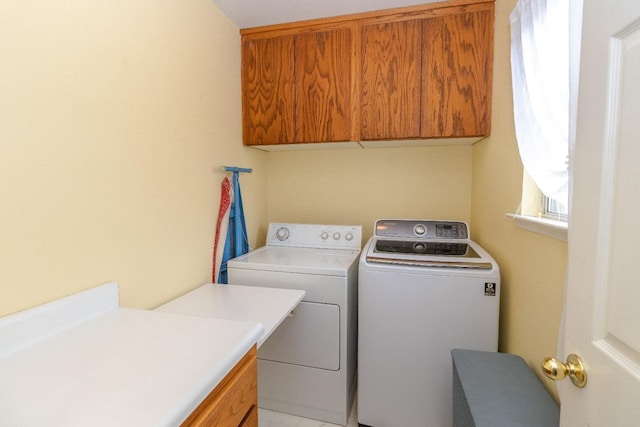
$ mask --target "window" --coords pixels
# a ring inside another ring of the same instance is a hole
[[[568,0],[519,0],[510,16],[511,30],[511,60],[516,137],[521,159],[526,173],[523,182],[523,197],[520,211],[522,215],[537,219],[545,219],[543,223],[563,221],[565,230],[569,207],[569,178],[568,163],[570,143],[574,134],[575,100],[572,95],[577,87],[577,59],[579,55],[579,38],[575,38],[575,20],[570,17]]]
[[[533,232],[566,241],[568,234],[568,225],[565,219],[561,219],[556,215],[549,216],[545,214],[546,198],[538,188],[533,180],[525,171],[523,178],[522,197],[521,205],[516,209],[521,214],[506,214],[514,219],[516,226],[527,230]]]
[[[542,215],[543,217],[564,221],[566,221],[568,216],[568,206],[562,203],[555,199],[549,198],[545,196],[543,198]]]

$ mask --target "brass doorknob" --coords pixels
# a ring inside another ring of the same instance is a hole
[[[541,365],[541,368],[545,376],[555,381],[562,380],[568,376],[574,385],[581,388],[585,386],[587,382],[587,374],[584,368],[581,358],[575,354],[568,355],[566,363],[552,357],[548,357],[544,359]]]

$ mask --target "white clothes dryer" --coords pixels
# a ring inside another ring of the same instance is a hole
[[[355,393],[356,352],[357,348],[357,287],[358,261],[362,242],[361,226],[271,223],[268,230],[266,245],[228,262],[229,284],[304,290],[306,294],[294,311],[272,334],[258,350],[258,379],[259,407],[338,424],[346,425]]]
[[[452,365],[450,351],[455,348],[491,351],[497,351],[500,292],[500,277],[498,265],[488,253],[470,239],[467,223],[453,221],[403,220],[377,220],[373,235],[363,249],[359,266],[358,421],[360,425],[376,427],[450,427],[452,423]]]

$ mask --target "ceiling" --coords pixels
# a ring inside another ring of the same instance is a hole
[[[433,3],[440,0],[212,0],[222,11],[229,18],[241,29],[274,24],[334,16],[422,4]]]

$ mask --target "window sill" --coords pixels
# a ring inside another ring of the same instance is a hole
[[[526,230],[551,237],[560,240],[567,241],[568,231],[568,225],[566,222],[530,216],[511,214],[505,214],[509,217],[514,219],[516,226]]]

